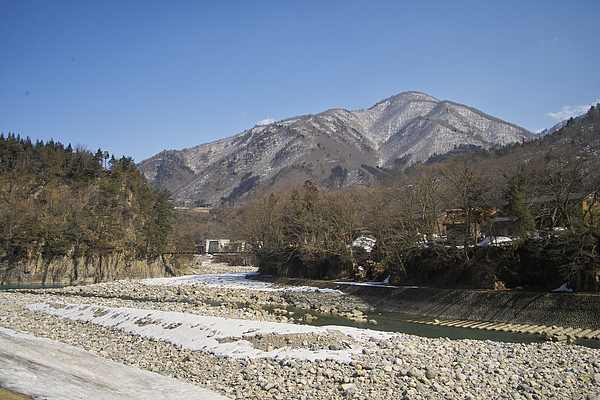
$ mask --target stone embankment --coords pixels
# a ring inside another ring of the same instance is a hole
[[[297,316],[286,311],[289,305],[362,319],[363,312],[375,311],[377,305],[359,296],[331,293],[283,291],[257,291],[208,287],[204,284],[173,286],[150,286],[132,282],[128,284],[106,284],[56,289],[0,292],[0,326],[64,342],[113,360],[197,384],[235,399],[257,398],[272,399],[478,399],[488,398],[511,399],[579,399],[600,400],[600,349],[550,342],[525,344],[470,340],[435,339],[399,334],[389,339],[357,343],[340,332],[333,330],[326,334],[288,335],[267,335],[255,338],[252,345],[265,348],[284,345],[310,349],[314,347],[335,349],[343,340],[363,347],[362,353],[353,355],[350,363],[328,359],[315,361],[293,358],[232,359],[198,351],[185,350],[168,343],[132,335],[122,331],[26,310],[25,305],[37,302],[56,302],[150,309],[266,321],[293,321]],[[283,312],[274,313],[277,307]]]
[[[567,327],[538,325],[488,322],[483,322],[459,320],[441,320],[436,319],[429,321],[407,319],[405,322],[452,327],[494,331],[509,332],[527,334],[539,334],[542,340],[573,343],[580,339],[600,340],[600,329],[588,329]]]

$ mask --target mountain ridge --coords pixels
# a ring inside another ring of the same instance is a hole
[[[274,187],[287,181],[291,183],[311,179],[320,185],[333,188],[359,183],[370,185],[376,182],[370,168],[389,168],[397,164],[413,163],[450,152],[459,147],[488,148],[532,139],[534,135],[522,128],[484,113],[474,108],[446,100],[441,101],[424,93],[411,91],[398,94],[380,101],[368,108],[354,111],[337,108],[286,119],[265,125],[258,125],[234,136],[182,150],[166,150],[142,162],[138,166],[150,183],[171,192],[176,203],[189,205],[201,203],[238,203],[248,197],[248,193],[260,187]]]

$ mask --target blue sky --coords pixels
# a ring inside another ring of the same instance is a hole
[[[489,114],[533,131],[545,129],[571,114],[580,114],[600,99],[600,1],[357,1],[309,0],[295,1],[163,0],[0,0],[0,132],[84,146],[95,152],[98,148],[141,161],[165,149],[183,149],[235,135],[263,121],[325,111],[330,108],[364,109],[391,95],[413,90],[474,107]]]

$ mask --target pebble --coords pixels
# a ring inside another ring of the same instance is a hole
[[[240,359],[220,358],[208,353],[185,350],[168,343],[131,335],[121,331],[25,310],[24,305],[42,301],[95,304],[113,307],[131,307],[235,318],[276,321],[282,316],[264,310],[293,304],[304,304],[307,309],[321,309],[356,316],[369,308],[358,299],[321,293],[273,292],[210,288],[199,285],[175,287],[117,283],[55,289],[0,292],[0,326],[68,343],[109,359],[193,383],[220,393],[232,399],[384,399],[455,399],[500,398],[514,399],[573,398],[600,400],[600,350],[569,344],[550,342],[526,344],[471,340],[456,340],[425,338],[401,333],[387,340],[374,340],[359,343],[365,349],[349,363],[331,360],[311,361],[297,359]],[[304,335],[289,338],[287,345],[310,348],[342,349],[346,344],[356,346],[356,340],[333,330],[328,336]],[[255,345],[269,347],[281,345],[281,337],[265,335]],[[226,302],[233,306],[221,307]]]

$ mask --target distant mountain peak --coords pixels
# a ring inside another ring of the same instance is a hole
[[[371,107],[370,109],[372,109],[382,105],[399,104],[404,104],[409,102],[418,101],[427,101],[436,103],[440,101],[435,98],[424,93],[419,92],[415,91],[407,91],[387,98],[380,101]]]
[[[295,117],[264,125],[258,125],[235,136],[180,151],[164,152],[140,163],[139,167],[151,183],[171,191],[176,201],[187,204],[202,203],[238,203],[260,188],[278,187],[285,183],[301,183],[308,179],[332,188],[358,183],[369,185],[376,182],[377,167],[390,167],[399,162],[406,163],[421,161],[450,152],[457,148],[486,148],[530,139],[534,136],[524,129],[493,117],[473,108],[446,100],[442,101],[423,93],[412,91],[391,96],[366,109],[354,111],[331,109],[318,114]]]

